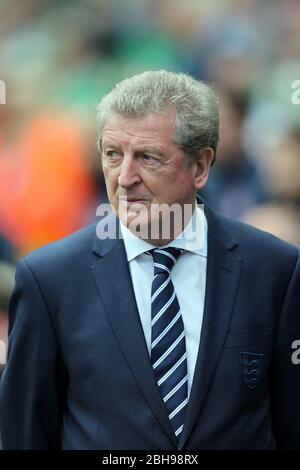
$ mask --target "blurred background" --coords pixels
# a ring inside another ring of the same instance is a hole
[[[300,246],[300,105],[292,103],[292,82],[300,78],[300,0],[127,0],[126,0],[0,0],[0,81],[6,85],[4,105],[2,96],[0,107],[0,341],[6,339],[7,321],[7,305],[13,282],[16,261],[30,251],[66,235],[96,220],[96,207],[107,200],[96,142],[95,110],[98,101],[119,80],[145,70],[165,68],[169,70],[186,72],[212,83],[221,99],[221,138],[217,161],[203,195],[211,206],[227,215],[239,218]]]

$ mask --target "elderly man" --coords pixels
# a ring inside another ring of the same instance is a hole
[[[1,389],[1,433],[4,449],[255,449],[300,448],[299,421],[300,367],[293,359],[293,348],[300,336],[300,265],[298,249],[270,235],[213,212],[195,195],[206,183],[215,155],[218,139],[218,101],[211,87],[186,75],[157,71],[143,73],[121,82],[100,102],[98,110],[99,145],[108,194],[113,212],[97,226],[93,225],[27,256],[18,265],[15,289],[10,302],[10,346]]]

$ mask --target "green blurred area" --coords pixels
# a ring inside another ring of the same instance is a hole
[[[290,202],[298,208],[300,196],[294,189],[300,183],[300,179],[293,182],[292,196],[286,189],[279,188],[273,170],[285,152],[289,173],[299,173],[297,133],[300,121],[300,107],[292,103],[292,82],[300,78],[299,44],[300,40],[300,2],[296,0],[245,0],[241,2],[237,0],[109,0],[26,0],[1,0],[0,5],[0,78],[6,85],[6,105],[0,105],[0,232],[16,249],[16,257],[70,232],[94,220],[96,205],[107,199],[97,150],[95,117],[97,103],[119,80],[145,70],[164,69],[190,73],[198,78],[212,82],[221,97],[221,141],[218,155],[219,165],[214,169],[205,195],[211,204],[229,215],[242,218],[246,212],[265,202]],[[72,192],[81,196],[82,208],[75,207]],[[72,154],[77,173],[72,173]],[[61,168],[58,160],[64,162],[65,168]],[[51,191],[58,197],[48,196]],[[67,198],[70,205],[62,203]]]

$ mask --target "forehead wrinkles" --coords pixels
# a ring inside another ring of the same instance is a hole
[[[149,143],[161,143],[164,145],[169,145],[174,142],[175,121],[171,116],[163,115],[156,113],[152,113],[145,116],[132,118],[118,115],[113,115],[108,121],[103,133],[103,140],[106,141],[113,139],[122,142],[135,142],[143,145]]]
[[[146,135],[141,136],[133,134],[129,132],[109,131],[104,135],[103,142],[104,146],[110,146],[108,145],[117,146],[121,146],[125,148],[147,148],[159,151],[165,151],[169,148],[170,144],[169,139],[158,139],[157,133],[150,133]]]

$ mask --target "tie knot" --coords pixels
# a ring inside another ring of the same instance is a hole
[[[150,253],[152,254],[154,263],[154,275],[161,273],[165,273],[170,274],[171,271],[176,262],[180,255],[182,250],[174,247],[169,247],[167,248],[159,248],[151,250]]]

